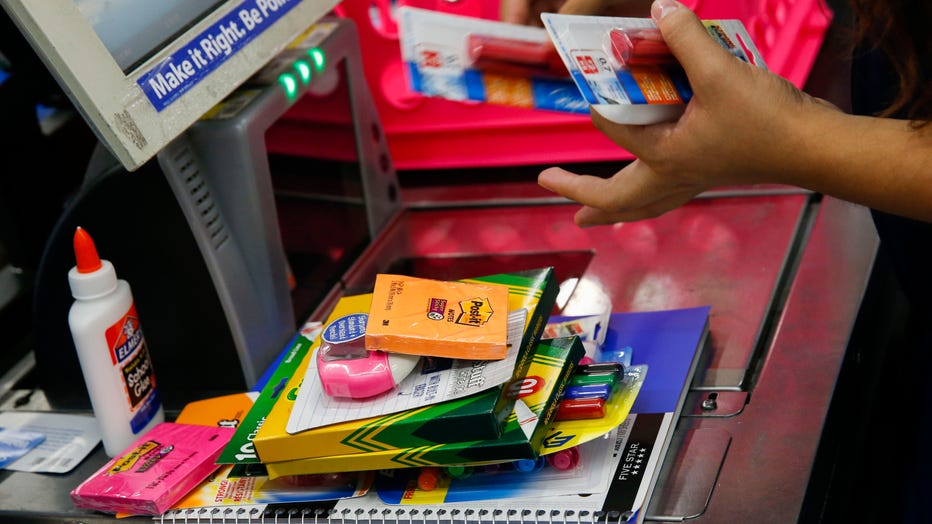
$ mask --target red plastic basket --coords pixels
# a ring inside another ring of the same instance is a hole
[[[398,39],[398,27],[392,12],[396,6],[406,5],[486,19],[498,19],[498,0],[343,0],[336,10],[339,15],[353,19],[359,30],[365,73],[378,110],[395,167],[400,170],[503,166],[627,160],[631,155],[610,141],[593,127],[589,116],[429,98],[407,89]],[[703,19],[739,19],[744,23],[770,69],[801,87],[807,78],[832,17],[832,11],[820,0],[684,0]],[[292,129],[303,122],[312,126],[316,108],[299,100],[287,115]]]

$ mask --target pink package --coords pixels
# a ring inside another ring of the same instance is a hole
[[[77,507],[115,513],[159,515],[163,513],[206,478],[217,468],[216,459],[235,432],[233,428],[202,426],[166,422],[156,426],[87,479],[71,492],[71,497]]]

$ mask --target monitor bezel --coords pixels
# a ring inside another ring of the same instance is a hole
[[[340,0],[279,0],[285,4],[291,4],[287,14],[277,19],[159,112],[136,82],[233,11],[255,5],[257,0],[230,0],[221,4],[132,71],[124,73],[82,12],[72,0],[0,0],[2,4],[101,141],[128,170],[133,171],[153,157],[212,107],[219,102],[333,9]]]

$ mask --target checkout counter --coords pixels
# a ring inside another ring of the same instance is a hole
[[[309,204],[320,213],[300,217],[296,201],[308,200],[289,175],[296,162],[285,154],[270,155],[284,243],[298,285],[292,290],[296,317],[323,320],[340,296],[367,291],[376,273],[395,272],[442,279],[551,266],[566,293],[559,314],[583,314],[607,301],[616,312],[711,305],[710,339],[687,396],[647,512],[647,522],[817,522],[842,514],[847,487],[837,479],[839,457],[852,452],[842,435],[852,422],[836,415],[858,396],[848,394],[853,354],[865,339],[876,340],[890,302],[888,274],[877,258],[878,242],[867,209],[793,188],[763,187],[716,190],[654,220],[581,230],[571,223],[577,206],[541,191],[533,181],[540,166],[439,172],[401,172],[376,194],[350,180],[342,189],[364,195],[365,207],[355,220],[320,203],[349,205],[359,211],[360,199],[315,193]],[[75,509],[67,493],[108,460],[101,447],[65,476],[0,471],[0,522],[113,522],[113,517]],[[28,355],[3,375],[0,410],[56,409],[56,403],[33,391],[36,356]],[[809,90],[833,100],[847,80],[831,35],[811,77]],[[358,233],[358,242],[320,241],[328,245],[312,245],[294,229],[309,222],[338,236],[341,225]],[[300,522],[303,517],[283,513],[263,516],[263,522]],[[483,182],[448,185],[466,171]],[[594,164],[582,167],[592,172],[613,172],[617,165]],[[372,229],[372,206],[383,225]],[[314,253],[341,253],[322,261]],[[148,522],[149,518],[135,517],[120,522]],[[13,406],[26,393],[32,393],[27,402]],[[169,416],[181,406],[169,406]]]

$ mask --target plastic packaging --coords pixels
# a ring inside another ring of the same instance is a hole
[[[368,315],[363,312],[343,316],[327,324],[322,333],[321,344],[317,352],[317,368],[323,390],[328,396],[360,399],[372,397],[390,390],[399,384],[417,365],[421,358],[417,355],[391,354],[381,351],[369,351],[365,349],[364,338]]]
[[[635,158],[592,126],[589,115],[494,105],[456,102],[412,92],[405,83],[405,65],[401,59],[397,13],[402,5],[491,20],[500,20],[500,0],[344,0],[334,9],[337,14],[355,21],[364,55],[363,65],[389,146],[395,169],[440,169],[629,160]],[[798,87],[804,85],[834,14],[824,0],[683,0],[684,4],[704,19],[741,19],[771,69]],[[278,124],[289,131],[288,138],[311,136],[325,108],[311,97],[302,97]],[[268,147],[279,152],[304,156],[326,154],[327,141],[308,139],[271,140]]]
[[[68,320],[95,416],[99,424],[106,455],[114,457],[136,441],[140,436],[164,420],[164,412],[157,390],[153,366],[139,321],[129,284],[124,280],[118,279],[114,267],[109,261],[100,259],[93,241],[86,231],[78,227],[74,237],[74,248],[77,262],[68,275],[71,291],[75,301],[70,310]]]
[[[592,108],[611,121],[622,124],[650,124],[674,120],[682,114],[692,95],[692,90],[685,72],[669,51],[659,31],[650,19],[613,17],[566,15],[543,13],[541,17],[546,29],[580,91]],[[716,41],[738,59],[766,69],[764,60],[741,21],[737,19],[724,20],[704,20],[705,28]]]
[[[559,77],[568,77],[568,73],[559,55],[549,41],[533,41],[508,38],[475,33],[467,36],[466,47],[471,67],[484,71],[522,77],[538,76]]]
[[[640,65],[663,64],[675,62],[675,58],[663,39],[659,29],[653,28],[612,28],[606,36],[605,48],[614,61],[613,65],[617,69],[624,67]]]

